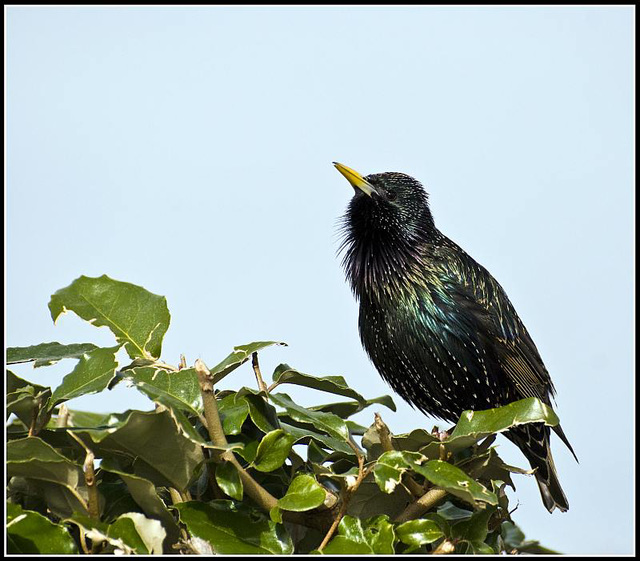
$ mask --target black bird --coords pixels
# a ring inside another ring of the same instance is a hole
[[[402,398],[425,413],[455,423],[464,410],[484,410],[529,397],[536,397],[549,406],[555,389],[536,347],[503,289],[488,271],[436,228],[428,203],[428,196],[420,182],[406,174],[391,172],[363,176],[345,165],[333,162],[354,188],[355,192],[344,217],[343,266],[359,305],[359,332],[364,348],[380,374]],[[570,507],[558,480],[550,448],[550,429],[542,423],[531,423],[509,430],[504,434],[519,447],[533,468],[545,507],[551,512],[556,508],[565,511]],[[576,457],[571,446],[559,425],[553,429]]]

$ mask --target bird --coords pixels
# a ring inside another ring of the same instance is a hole
[[[536,346],[504,290],[489,272],[436,227],[430,208],[428,193],[419,181],[404,173],[388,172],[363,175],[341,163],[332,162],[355,190],[341,222],[342,241],[339,248],[346,277],[359,304],[358,327],[362,345],[380,375],[400,397],[425,414],[454,423],[465,410],[484,410],[503,406],[521,399],[535,397],[550,407],[556,391]],[[550,513],[556,508],[565,513],[570,506],[560,484],[550,448],[550,427],[542,423],[529,423],[510,428],[505,434],[522,452],[532,467],[544,505]],[[552,428],[577,459],[576,454],[559,424]]]

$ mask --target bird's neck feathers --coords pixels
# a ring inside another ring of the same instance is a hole
[[[379,217],[373,217],[361,212],[354,213],[348,211],[344,218],[344,238],[340,249],[344,252],[342,263],[354,294],[358,299],[377,300],[390,298],[406,293],[422,275],[425,263],[425,249],[437,242],[441,235],[435,227],[430,212],[410,227],[396,223],[391,219],[381,221]]]

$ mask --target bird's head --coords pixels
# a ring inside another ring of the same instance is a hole
[[[355,192],[348,209],[345,219],[352,235],[363,236],[386,233],[392,238],[400,237],[408,241],[427,233],[433,229],[433,219],[428,204],[428,195],[420,182],[408,175],[397,172],[380,173],[363,176],[354,170],[342,164],[334,162],[334,165],[353,187]]]
[[[422,269],[421,256],[424,246],[438,237],[429,208],[427,193],[417,180],[403,173],[389,172],[363,176],[354,170],[338,163],[333,164],[354,188],[354,195],[344,216],[342,227],[343,239],[339,250],[343,253],[343,265],[355,294],[359,296],[366,292],[377,295],[386,294],[401,288],[414,272]]]

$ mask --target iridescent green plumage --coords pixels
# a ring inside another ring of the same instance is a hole
[[[496,407],[527,397],[537,397],[548,405],[555,392],[552,382],[535,345],[504,291],[491,274],[436,228],[428,204],[428,196],[418,181],[402,173],[383,173],[363,177],[344,165],[335,165],[356,189],[344,220],[343,264],[353,291],[360,303],[359,328],[363,346],[381,375],[401,397],[427,414],[452,422],[466,409],[481,410]],[[521,449],[533,467],[545,506],[551,512],[555,508],[567,511],[568,502],[559,484],[549,446],[550,429],[542,424],[528,424],[504,434]],[[558,426],[553,428],[571,450],[562,429]]]

